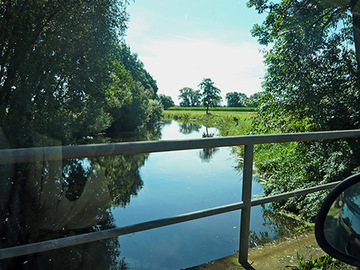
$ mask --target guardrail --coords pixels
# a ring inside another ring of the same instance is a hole
[[[73,158],[78,158],[121,155],[172,151],[219,147],[245,145],[244,157],[242,201],[236,203],[184,214],[167,218],[135,224],[128,226],[89,233],[68,237],[0,249],[0,259],[8,258],[40,252],[77,245],[137,232],[184,222],[241,209],[239,252],[239,263],[247,266],[250,225],[251,206],[259,205],[327,189],[334,187],[338,182],[318,186],[258,199],[251,200],[252,188],[253,148],[255,144],[277,143],[301,141],[337,139],[360,137],[360,130],[347,130],[343,131],[337,131],[302,133],[244,136],[224,137],[197,139],[142,142],[135,142],[89,145],[66,146],[14,149],[6,149],[0,150],[0,164],[58,160]]]

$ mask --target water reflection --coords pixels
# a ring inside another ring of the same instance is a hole
[[[253,247],[264,244],[266,243],[292,234],[295,228],[299,228],[303,225],[301,222],[278,213],[273,212],[267,205],[261,206],[262,218],[262,226],[267,230],[250,230],[249,246]]]
[[[169,153],[156,153],[149,155],[106,157],[87,159],[76,159],[52,162],[40,162],[29,164],[0,165],[0,244],[1,248],[117,227],[240,201],[241,187],[241,173],[233,168],[237,159],[230,159],[230,148],[212,148],[201,150],[202,156],[200,161],[198,150],[180,151]],[[87,244],[0,261],[1,270],[12,269],[126,269],[128,263],[131,269],[177,269],[201,263],[236,252],[238,247],[239,211],[222,215],[163,228]],[[271,224],[278,219],[269,212],[265,216],[265,222],[261,215],[261,207],[252,208],[251,225],[253,243],[258,244],[264,240],[272,240],[278,236],[281,230]],[[163,139],[183,139],[215,136],[216,130],[204,127],[186,126],[171,121],[161,123]],[[130,138],[107,138],[99,136],[92,141],[105,142],[131,140]],[[143,138],[159,139],[160,133],[145,133],[138,133],[136,140]],[[254,183],[254,194],[262,193],[262,188],[258,183]],[[195,130],[185,136],[181,131],[189,132],[190,129]],[[141,192],[141,196],[135,197]]]
[[[192,123],[184,123],[180,122],[179,125],[179,132],[183,134],[190,134],[194,132],[199,132],[202,126]]]
[[[214,155],[218,150],[218,148],[203,148],[199,153],[199,155],[203,162],[208,162],[212,159]],[[210,138],[215,136],[215,132],[210,132],[208,127],[205,127],[205,131],[202,134],[202,138]]]
[[[129,203],[132,196],[136,196],[143,186],[143,182],[140,176],[139,170],[144,164],[149,154],[141,154],[134,156],[127,156],[105,157],[89,159],[72,159],[61,161],[41,162],[5,165],[0,166],[0,231],[0,248],[8,247],[81,234],[115,227],[113,213],[109,210],[114,207],[124,207]],[[117,237],[87,244],[3,260],[0,261],[1,270],[10,269],[127,269],[125,261],[121,256],[119,249],[120,245]],[[103,137],[103,142],[109,142],[108,138]],[[150,138],[156,136],[146,133]],[[98,143],[100,138],[96,138]]]
[[[200,149],[199,156],[203,162],[211,162],[209,161],[213,158],[214,154],[218,151],[218,148],[205,148],[201,150]]]
[[[215,136],[215,133],[214,132],[210,132],[208,127],[205,127],[205,131],[202,133],[202,137],[205,138],[210,138]]]

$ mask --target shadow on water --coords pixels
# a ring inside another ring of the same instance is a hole
[[[149,154],[78,159],[71,159],[62,161],[40,162],[5,165],[0,165],[0,248],[3,248],[92,232],[107,229],[114,228],[114,218],[110,209],[114,207],[124,207],[129,204],[132,196],[136,196],[143,186],[143,182],[140,176],[139,170],[144,164]],[[0,270],[12,269],[128,269],[125,260],[121,255],[119,250],[120,246],[118,237],[86,244],[2,260],[0,262]],[[143,133],[143,140],[147,138],[158,138],[160,133]],[[98,137],[95,142],[108,142],[113,139]]]

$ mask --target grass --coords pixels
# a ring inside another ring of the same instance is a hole
[[[256,110],[256,108],[252,107],[213,107],[208,110],[210,111],[234,111],[251,112],[255,112]],[[206,111],[206,107],[171,107],[166,110],[175,111]]]
[[[199,124],[208,127],[215,127],[219,129],[221,136],[228,136],[248,134],[250,130],[251,125],[253,117],[256,115],[256,112],[240,111],[211,111],[208,115],[203,111],[194,111],[190,110],[186,111],[181,111],[167,110],[163,112],[162,118],[165,120],[173,119],[179,121]]]
[[[205,111],[195,110],[165,110],[163,113],[163,118],[179,120],[187,120],[191,119],[200,120],[205,118],[218,117],[232,117],[236,118],[241,121],[250,120],[256,115],[256,112],[244,111],[209,111],[209,115],[206,115]]]
[[[211,110],[209,115],[207,115],[204,110],[190,110],[190,108],[186,108],[185,110],[175,110],[173,109],[164,111],[162,116],[164,120],[173,119],[187,123],[194,123],[210,127],[215,127],[219,129],[221,136],[228,136],[249,134],[252,121],[256,115],[256,111],[249,111],[215,110]],[[285,265],[291,269],[300,269],[304,270],[311,269],[355,269],[327,255],[310,261],[304,260],[298,253],[297,260],[297,265]],[[257,156],[260,156],[261,163],[266,164],[264,160],[274,158],[275,155],[288,156],[293,149],[294,145],[290,143],[286,144],[277,144],[264,147],[264,149],[258,148]],[[239,156],[243,156],[241,147],[234,147],[233,152],[239,152]],[[304,223],[304,220],[301,220],[305,227],[312,227],[312,224]],[[294,218],[297,215],[286,212],[290,217]]]
[[[348,265],[338,260],[333,258],[326,254],[325,256],[309,261],[305,261],[301,258],[299,254],[297,254],[297,261],[298,265],[289,265],[285,264],[286,266],[292,269],[301,270],[318,270],[322,269],[322,270],[343,269],[352,269],[352,267],[348,267]]]

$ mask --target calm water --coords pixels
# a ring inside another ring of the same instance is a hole
[[[116,226],[122,226],[199,210],[237,202],[241,201],[242,174],[234,168],[237,164],[237,160],[231,153],[231,148],[217,148],[210,157],[205,160],[203,150],[195,150],[150,154],[145,164],[140,170],[141,177],[144,183],[143,187],[136,197],[131,198],[131,204],[125,208],[117,208],[113,210]],[[120,237],[121,253],[131,269],[178,269],[192,266],[229,255],[238,250],[239,236],[239,211],[224,214],[153,230]],[[217,135],[217,130],[198,126],[198,130],[184,129],[184,124],[173,121],[163,125],[161,140],[201,138],[204,133]],[[264,227],[261,207],[256,207],[252,209],[251,230],[256,232],[268,231],[270,227]],[[261,185],[253,181],[253,194],[262,194]]]
[[[95,158],[7,165],[0,165],[0,248],[9,247],[86,233],[143,222],[237,202],[241,201],[242,173],[236,169],[238,158],[233,155],[230,148],[217,148],[124,156]],[[17,269],[102,269],[179,269],[189,267],[232,254],[238,250],[239,236],[239,222],[240,210],[225,214],[96,242],[4,260],[0,260],[0,270]],[[254,244],[275,239],[288,232],[286,220],[261,207],[252,207],[250,243]],[[190,124],[184,124],[171,121],[161,124],[160,129],[142,134],[142,139],[186,139],[217,136],[217,130]],[[254,179],[253,184],[253,194],[262,194],[262,188]],[[100,142],[120,141],[116,138],[94,138]]]

